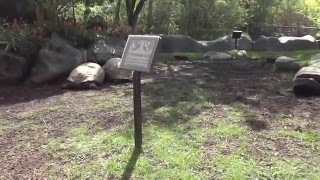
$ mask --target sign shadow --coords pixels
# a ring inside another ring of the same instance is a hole
[[[142,151],[141,147],[137,147],[137,146],[135,147],[130,159],[129,160],[124,172],[121,179],[124,180],[129,180],[131,177],[137,162],[137,159],[138,161],[140,154],[141,156]]]

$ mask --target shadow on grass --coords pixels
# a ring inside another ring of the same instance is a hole
[[[260,120],[258,116],[257,118],[257,115],[253,114],[247,114],[245,118],[245,124],[249,126],[253,131],[260,131],[265,130],[269,128],[268,122],[264,121],[265,120]]]
[[[60,80],[58,81],[47,84],[41,85],[27,85],[23,84],[9,85],[0,86],[0,105],[10,105],[37,100],[41,100],[49,98],[54,96],[58,96],[70,91],[74,92],[78,92],[90,90],[94,90],[85,87],[69,88],[62,88],[64,81]],[[120,85],[124,84],[131,83],[131,81],[125,80],[120,80],[118,81],[108,81],[104,82],[104,84],[98,87],[98,90],[107,89],[112,85]]]
[[[142,151],[141,147],[135,147],[135,148],[127,165],[121,179],[124,180],[129,180],[131,177],[135,167],[138,159],[139,159],[139,157],[142,152]]]
[[[60,84],[45,85],[39,86],[28,86],[21,84],[19,85],[11,85],[1,86],[0,89],[0,105],[9,105],[14,104],[31,101],[35,100],[39,100],[46,99],[53,96],[60,95],[66,92],[67,90],[62,90]]]
[[[193,117],[199,114],[203,111],[211,108],[216,105],[231,105],[242,104],[251,110],[242,110],[246,117],[242,120],[253,130],[258,131],[268,128],[268,121],[261,120],[259,116],[253,118],[249,116],[260,110],[262,106],[261,101],[266,98],[279,98],[276,87],[280,86],[279,82],[273,80],[269,69],[262,67],[261,63],[252,60],[236,61],[202,61],[195,61],[191,63],[183,65],[181,69],[168,77],[164,78],[160,76],[153,79],[153,81],[147,82],[143,85],[144,93],[146,97],[145,110],[151,120],[156,120],[156,123],[169,127],[175,124],[185,123]],[[282,99],[286,99],[284,96]]]

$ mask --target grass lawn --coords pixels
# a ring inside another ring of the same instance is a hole
[[[270,56],[286,56],[294,58],[302,61],[309,62],[313,56],[320,53],[320,50],[318,49],[314,49],[316,50],[309,50],[289,51],[247,51],[248,55],[248,57],[255,59],[263,59]],[[164,59],[167,58],[174,58],[174,56],[182,56],[187,57],[192,60],[194,59],[198,59],[202,57],[204,53],[193,53],[189,52],[191,53],[162,53],[158,55],[158,58]]]
[[[248,52],[248,56],[250,57],[259,59],[264,58],[270,56],[286,56],[297,59],[298,60],[304,61],[308,62],[311,58],[313,56],[320,53],[320,50],[318,49],[314,49],[316,50],[309,50],[291,51],[281,51],[277,52],[271,51],[252,51]]]
[[[279,94],[279,90],[290,86],[291,79],[281,76],[271,76],[268,69],[263,69],[257,61],[225,63],[227,62],[185,61],[171,64],[172,71],[168,71],[166,63],[158,63],[153,74],[143,76],[143,111],[144,115],[143,142],[143,152],[140,154],[134,151],[132,104],[132,84],[107,84],[99,91],[64,91],[55,86],[20,89],[14,87],[0,88],[0,179],[39,179],[43,178],[52,179],[134,179],[315,179],[320,179],[320,98],[301,99]]]

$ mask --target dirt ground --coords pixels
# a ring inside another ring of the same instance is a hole
[[[298,157],[312,157],[319,156],[320,152],[316,149],[311,149],[301,141],[290,138],[283,138],[272,141],[274,130],[279,129],[290,130],[299,132],[312,131],[320,132],[320,101],[319,97],[301,98],[296,98],[288,91],[291,85],[292,75],[284,74],[273,74],[271,66],[260,61],[247,60],[213,61],[198,60],[200,61],[171,61],[169,65],[160,63],[156,65],[152,74],[144,75],[143,80],[144,84],[151,81],[161,83],[169,82],[173,83],[186,82],[193,83],[207,92],[216,92],[216,97],[206,97],[216,104],[226,104],[237,103],[241,104],[248,116],[245,122],[259,137],[262,133],[263,138],[257,138],[251,143],[250,150],[257,157],[262,159],[266,156],[283,154]],[[107,93],[112,92],[112,88],[117,85],[110,83],[103,85],[99,91],[76,91],[62,90],[59,83],[49,85],[28,87],[22,85],[0,87],[0,179],[40,178],[47,175],[43,166],[44,162],[51,158],[42,148],[43,144],[47,139],[61,136],[66,133],[68,127],[81,122],[83,117],[92,110],[86,108],[86,104],[90,104],[91,98],[97,99]],[[96,118],[103,120],[102,124],[107,129],[120,124],[128,123],[131,119],[118,119],[119,114],[97,110],[93,112]],[[67,106],[72,111],[64,112],[62,108],[47,108],[42,118],[38,119],[31,115],[43,107],[59,106]],[[211,111],[219,118],[225,115],[218,108]],[[40,125],[46,124],[45,128],[36,129],[36,124],[30,122],[35,118]],[[77,121],[67,121],[64,117],[76,117]],[[131,83],[125,85],[130,92]]]

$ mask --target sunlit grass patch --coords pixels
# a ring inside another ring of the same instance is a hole
[[[320,137],[319,132],[305,131],[303,132],[290,130],[286,131],[285,130],[281,130],[277,133],[281,136],[283,136],[293,138],[302,141],[308,142],[313,144],[319,148],[320,151]]]
[[[319,53],[320,53],[320,51],[319,49],[316,49],[312,50],[308,50],[290,51],[250,51],[248,52],[248,56],[252,58],[263,59],[270,56],[287,56],[299,60],[307,62],[311,60],[311,57]]]
[[[305,160],[297,158],[272,158],[269,163],[270,163],[269,167],[268,168],[264,168],[264,177],[274,179],[310,179],[315,180],[320,178],[320,167],[316,164],[319,163],[319,157],[316,157],[311,160]]]
[[[212,159],[213,165],[217,167],[217,173],[219,174],[219,178],[222,179],[252,179],[259,178],[260,174],[260,169],[257,162],[253,159],[245,156],[235,154],[228,156],[218,155]]]
[[[49,140],[46,147],[51,153],[53,157],[73,160],[65,165],[68,175],[75,178],[80,177],[88,177],[94,174],[98,174],[102,175],[120,177],[126,166],[133,150],[133,129],[130,127],[115,129],[110,132],[98,131],[100,132],[88,132],[87,127],[79,127],[71,130],[68,134],[65,139],[60,140],[54,139]],[[145,126],[144,131],[144,153],[141,154],[136,166],[137,168],[134,174],[137,177],[175,177],[179,178],[183,177],[191,176],[196,177],[195,173],[190,173],[195,168],[201,165],[200,152],[200,148],[197,144],[180,134],[181,129],[167,129],[167,128],[150,124]],[[167,172],[176,172],[176,175],[164,174]],[[106,170],[107,174],[101,172],[99,168]]]
[[[219,125],[212,129],[213,134],[218,135],[216,136],[230,137],[234,136],[235,137],[239,137],[243,136],[245,132],[245,128],[239,125],[235,124],[219,124]]]

